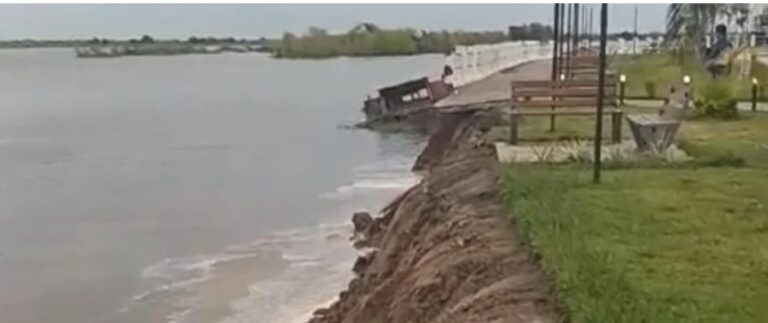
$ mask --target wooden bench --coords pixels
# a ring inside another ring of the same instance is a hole
[[[536,81],[515,81],[511,83],[510,138],[511,144],[516,144],[518,140],[518,125],[520,116],[549,116],[553,117],[558,115],[595,116],[596,112],[598,89],[598,80],[568,80],[560,81],[538,80]],[[612,139],[614,143],[620,141],[621,133],[622,111],[617,107],[616,92],[616,77],[611,77],[606,79],[604,95],[604,112],[612,116]]]
[[[627,115],[628,124],[637,145],[638,151],[651,151],[655,153],[662,153],[671,146],[682,121],[690,110],[689,105],[689,92],[687,89],[681,92],[676,92],[673,87],[669,96],[660,110],[658,114],[647,114]]]
[[[596,79],[599,72],[599,56],[579,56],[577,57],[572,57],[568,66],[568,78],[573,79],[594,78]],[[615,72],[607,71],[608,73],[615,74]],[[567,62],[563,64],[568,64]]]

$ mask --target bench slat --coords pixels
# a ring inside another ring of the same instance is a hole
[[[551,88],[574,87],[597,87],[598,83],[597,80],[565,80],[561,81],[541,80],[531,80],[527,81],[517,81],[511,82],[512,88]],[[606,77],[605,87],[616,87],[616,82],[608,77]]]
[[[679,120],[670,119],[657,115],[650,115],[644,114],[646,115],[628,115],[627,118],[630,121],[642,126],[668,125],[676,124],[680,122]]]
[[[579,88],[570,88],[548,89],[531,88],[513,89],[513,96],[517,98],[538,97],[597,97],[599,89],[590,87],[581,87]],[[615,91],[606,91],[606,97],[611,97],[615,96]]]
[[[537,109],[533,110],[525,109],[513,110],[511,114],[524,116],[527,115],[533,116],[556,115],[596,115],[596,108],[580,108],[578,109],[558,109],[554,110],[548,109]],[[606,115],[611,114],[615,114],[622,113],[621,109],[613,108],[607,108],[604,112]]]
[[[590,99],[578,99],[556,100],[555,101],[549,100],[516,101],[512,102],[513,108],[540,108],[559,107],[563,108],[576,107],[595,107],[597,104],[597,98],[592,98]],[[616,106],[615,100],[608,100],[604,102],[604,106]]]

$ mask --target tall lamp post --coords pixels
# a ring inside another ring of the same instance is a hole
[[[555,81],[558,74],[558,60],[560,32],[560,10],[561,4],[555,3],[554,6],[554,13],[553,17],[554,22],[553,39],[553,44],[552,67],[551,80]]]
[[[560,4],[559,25],[559,36],[558,40],[559,44],[558,51],[558,68],[557,75],[561,74],[564,68],[564,47],[565,47],[563,42],[565,37],[564,38],[565,32],[565,19],[566,13],[565,15],[566,4]]]
[[[563,37],[560,31],[560,17],[562,14],[562,9],[563,5],[555,3],[554,8],[554,42],[552,62],[552,68],[551,79],[553,82],[558,80],[560,67],[558,54],[560,51],[561,44],[559,39]],[[556,122],[554,112],[550,118],[550,131],[554,131]],[[554,106],[550,109],[554,110],[556,108]]]
[[[567,28],[567,32],[565,33],[566,39],[565,38],[566,43],[565,48],[566,46],[565,63],[565,73],[567,78],[570,79],[571,53],[572,50],[571,45],[571,40],[573,36],[572,23],[572,12],[573,4],[567,4],[567,11],[566,16],[567,22],[565,28]]]
[[[580,38],[579,29],[580,7],[579,3],[575,3],[573,9],[573,14],[572,41],[573,45],[572,46],[574,52],[574,56],[578,56],[579,44],[579,36]]]
[[[601,159],[602,147],[602,125],[605,90],[606,48],[607,39],[608,11],[607,4],[601,4],[600,19],[600,39],[599,62],[598,87],[597,104],[597,111],[595,129],[594,142],[593,179],[594,183],[599,183],[601,179],[601,171],[602,163]]]

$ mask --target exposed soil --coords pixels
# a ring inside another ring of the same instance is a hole
[[[497,201],[495,161],[493,147],[482,140],[481,116],[473,112],[450,113],[441,117],[441,130],[435,133],[414,167],[424,173],[423,180],[391,203],[370,225],[358,245],[371,248],[371,253],[357,260],[354,270],[357,275],[335,303],[328,308],[317,310],[310,323],[447,322],[561,322],[543,276],[507,219]]]

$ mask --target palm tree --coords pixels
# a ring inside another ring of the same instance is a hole
[[[685,50],[697,52],[702,48],[699,45],[707,33],[713,33],[715,24],[718,17],[732,15],[732,6],[727,4],[713,4],[675,3],[669,5],[667,12],[666,23],[666,32],[665,41],[666,45]]]

